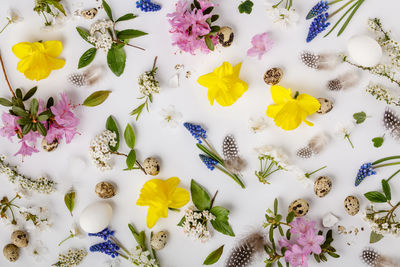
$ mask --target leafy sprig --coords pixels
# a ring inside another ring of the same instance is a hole
[[[55,18],[58,14],[57,10],[65,16],[66,16],[65,8],[63,6],[60,2],[62,1],[60,0],[35,0],[35,5],[33,9],[36,12],[40,15],[44,15],[43,16],[45,20],[45,26],[49,26],[53,23],[52,22],[48,20],[46,14],[51,16]]]
[[[128,224],[128,226],[133,236],[137,243],[139,248],[141,248],[142,251],[148,251],[147,245],[146,242],[146,236],[144,231],[138,232],[134,226],[132,225],[134,224]],[[154,259],[157,265],[159,265],[159,262],[155,251],[152,247],[151,249],[151,253],[148,256],[149,259]],[[152,238],[153,234],[153,232],[151,232],[150,236],[150,240]]]
[[[211,252],[207,257],[203,263],[203,265],[211,265],[217,263],[220,258],[223,252],[224,246],[224,244],[217,249]]]
[[[102,2],[105,11],[107,15],[112,22],[113,26],[107,29],[112,39],[112,44],[110,48],[107,53],[107,62],[108,66],[113,73],[118,77],[124,72],[126,61],[126,55],[124,50],[124,46],[128,46],[137,48],[142,50],[146,50],[145,49],[131,44],[129,43],[131,39],[137,38],[148,34],[147,33],[136,29],[115,30],[118,22],[130,20],[136,18],[137,16],[131,13],[128,13],[114,20],[112,11],[110,7],[107,2],[104,0]],[[83,39],[94,47],[89,49],[83,53],[79,60],[78,68],[82,68],[88,66],[94,59],[96,55],[97,51],[95,44],[89,41],[90,34],[85,28],[77,27],[76,29],[78,33]]]
[[[11,223],[14,225],[18,224],[17,223],[13,209],[14,208],[15,208],[19,209],[19,205],[18,207],[14,202],[16,199],[20,199],[22,197],[17,194],[16,195],[16,196],[10,200],[5,196],[0,200],[0,218],[4,218],[6,219],[8,218],[7,211],[10,211],[12,218]]]

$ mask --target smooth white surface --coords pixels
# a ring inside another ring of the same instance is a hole
[[[359,10],[344,33],[337,39],[334,34],[323,40],[320,36],[309,44],[305,42],[309,22],[303,19],[315,1],[293,1],[302,19],[296,27],[285,31],[272,24],[265,11],[264,0],[255,1],[254,11],[250,16],[236,12],[239,1],[221,1],[215,11],[220,15],[219,25],[228,25],[234,29],[236,39],[230,48],[220,48],[208,55],[175,54],[177,48],[171,46],[169,26],[165,15],[173,10],[174,1],[164,1],[161,12],[151,14],[138,12],[135,7],[135,1],[109,1],[116,17],[132,11],[140,16],[134,20],[121,23],[120,28],[136,28],[151,33],[145,37],[138,38],[134,43],[146,48],[145,52],[127,47],[127,63],[125,72],[119,79],[107,70],[102,81],[92,88],[73,88],[66,81],[67,75],[76,71],[78,59],[89,46],[75,31],[76,26],[88,26],[92,22],[82,19],[70,20],[64,29],[52,33],[40,32],[43,20],[32,11],[33,0],[3,0],[0,15],[3,23],[8,6],[19,9],[25,21],[8,28],[0,37],[0,48],[13,86],[28,89],[36,85],[40,86],[36,97],[48,98],[66,90],[74,103],[81,103],[85,97],[95,90],[113,90],[105,104],[95,108],[78,108],[76,112],[81,119],[78,135],[69,146],[63,143],[52,153],[42,152],[26,159],[22,165],[19,158],[10,158],[19,148],[4,138],[0,139],[1,152],[7,154],[11,163],[20,165],[20,171],[34,177],[47,174],[59,183],[58,192],[48,196],[39,196],[18,201],[22,205],[47,205],[51,211],[53,228],[48,231],[31,234],[32,243],[42,240],[50,252],[45,262],[37,263],[28,254],[29,248],[22,250],[20,260],[12,265],[0,256],[0,266],[48,266],[56,261],[58,253],[70,247],[87,247],[102,240],[92,238],[76,239],[66,242],[61,248],[56,245],[66,236],[84,208],[98,199],[94,191],[95,184],[103,180],[111,180],[118,185],[117,195],[108,202],[113,206],[114,214],[111,226],[116,232],[117,237],[127,248],[136,245],[126,225],[131,222],[140,230],[145,228],[147,208],[135,205],[141,186],[151,177],[145,177],[139,172],[123,172],[124,159],[116,157],[114,170],[102,174],[90,163],[87,151],[90,140],[103,130],[107,116],[113,114],[122,129],[128,122],[135,126],[138,158],[142,160],[151,155],[161,158],[161,171],[158,178],[180,177],[182,187],[188,188],[192,177],[212,193],[220,190],[215,203],[231,209],[230,222],[238,238],[254,230],[261,230],[265,209],[273,207],[273,198],[278,197],[280,201],[280,211],[285,214],[289,203],[298,198],[306,198],[310,203],[309,219],[318,220],[320,226],[323,215],[330,212],[341,218],[340,225],[366,227],[359,215],[350,218],[343,209],[343,198],[351,194],[359,197],[363,208],[368,204],[361,195],[367,191],[379,188],[379,180],[393,173],[394,169],[379,170],[376,176],[370,177],[357,188],[353,186],[356,173],[362,163],[398,153],[399,144],[386,134],[383,146],[377,149],[372,146],[371,138],[384,134],[380,119],[386,106],[363,91],[369,80],[380,80],[365,73],[357,86],[341,92],[331,92],[325,89],[326,82],[353,68],[343,64],[331,71],[314,71],[305,67],[297,58],[304,49],[316,52],[336,52],[346,50],[346,40],[357,34],[370,34],[366,26],[367,17],[381,17],[384,26],[400,38],[398,19],[399,1],[368,0]],[[315,124],[314,128],[303,125],[294,131],[286,132],[278,128],[267,118],[269,125],[265,132],[255,135],[248,130],[247,122],[250,117],[265,116],[266,106],[272,102],[268,87],[263,80],[263,74],[267,69],[279,66],[285,71],[280,85],[319,97],[334,99],[334,109],[325,116],[314,115],[310,118]],[[247,189],[242,190],[226,176],[216,172],[211,172],[200,162],[194,140],[182,126],[175,129],[161,128],[159,111],[172,103],[183,115],[183,120],[200,123],[207,128],[210,141],[219,149],[225,135],[232,133],[236,138],[242,155],[249,163],[243,174]],[[214,266],[222,266],[236,239],[214,232],[215,236],[205,244],[188,239],[176,225],[183,214],[170,212],[169,217],[158,222],[152,231],[169,230],[170,236],[167,246],[158,253],[163,267],[200,266],[207,255],[222,244],[226,244],[222,259]],[[265,144],[280,146],[289,154],[293,163],[307,170],[313,170],[325,165],[329,166],[319,175],[329,175],[333,181],[333,188],[325,198],[318,199],[311,188],[304,188],[291,174],[282,172],[271,177],[271,185],[261,185],[253,174],[259,163],[252,149]],[[66,59],[66,66],[61,70],[53,72],[49,78],[37,83],[28,80],[16,70],[17,58],[11,53],[11,46],[22,41],[53,40],[62,40],[65,47],[61,56]],[[207,90],[196,83],[197,77],[211,71],[224,61],[243,62],[240,78],[249,83],[249,90],[231,107],[210,106],[207,97]],[[354,129],[351,135],[355,150],[341,138],[334,138],[321,154],[308,160],[299,160],[294,153],[317,133],[323,130],[334,137],[335,124],[352,120],[352,114],[363,110],[369,115],[365,122]],[[139,104],[136,77],[151,67],[155,55],[158,55],[159,76],[162,86],[160,94],[155,96],[150,113],[145,112],[137,123],[128,113]],[[335,234],[334,245],[342,257],[319,266],[362,266],[358,257],[362,248],[368,245],[369,231],[365,230],[354,237]],[[273,49],[260,60],[245,56],[252,36],[266,31],[270,33],[275,42]],[[399,239],[388,237],[372,247],[387,255],[398,255]],[[72,185],[77,190],[77,201],[73,219],[64,205],[63,197]],[[174,67],[177,63],[186,65],[178,88],[168,88],[168,79],[175,74]],[[107,255],[89,254],[82,266],[106,266]],[[13,189],[5,177],[1,177],[0,194],[13,196]],[[1,246],[9,242],[11,230],[1,226],[0,233]],[[99,51],[93,64],[106,67],[106,56]],[[394,198],[400,199],[399,179],[395,177],[392,187]],[[0,97],[8,97],[8,91],[1,74]],[[265,266],[263,255],[255,262],[254,266]],[[95,0],[85,1],[85,7],[96,6]],[[183,77],[186,71],[193,72],[190,80]],[[70,1],[71,12],[77,1]],[[309,266],[318,266],[311,258]],[[97,18],[106,17],[102,11]],[[129,151],[122,144],[121,151]],[[122,266],[131,266],[122,260]]]
[[[368,36],[364,35],[359,35],[351,38],[348,42],[347,47],[347,51],[352,61],[356,64],[368,67],[372,67],[379,63],[381,59],[382,55],[382,49],[376,40]]]
[[[86,207],[82,212],[79,219],[79,224],[82,229],[83,230],[88,233],[96,233],[101,231],[106,228],[109,224],[112,218],[112,208],[110,204],[102,202],[94,202]]]

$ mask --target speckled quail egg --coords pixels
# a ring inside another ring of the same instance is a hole
[[[330,178],[326,176],[322,176],[315,180],[314,185],[314,191],[317,196],[321,198],[322,197],[326,196],[330,191],[332,187],[332,182]]]
[[[116,190],[115,186],[111,183],[107,182],[101,182],[97,184],[95,188],[95,192],[98,196],[99,197],[105,199],[111,198],[116,195]]]
[[[347,213],[352,216],[356,215],[359,212],[360,208],[360,204],[358,198],[354,196],[348,196],[344,201],[344,206]]]
[[[264,80],[266,84],[271,85],[275,85],[279,83],[282,78],[283,74],[283,71],[279,68],[272,68],[268,70],[267,70],[264,75]]]
[[[7,244],[3,249],[3,253],[5,257],[8,261],[13,262],[17,261],[19,257],[19,249],[16,245],[12,244]]]
[[[58,147],[58,142],[59,141],[55,140],[51,143],[48,143],[46,139],[47,138],[43,138],[41,145],[44,151],[49,152],[53,151],[54,150]]]
[[[168,232],[164,231],[160,231],[156,233],[151,237],[151,247],[155,250],[160,250],[164,248],[167,242],[168,236]]]
[[[11,236],[11,242],[18,247],[21,248],[27,247],[29,243],[29,239],[27,233],[23,231],[19,230],[15,231],[14,231]]]
[[[229,47],[232,43],[234,38],[234,34],[232,29],[229,27],[225,26],[221,28],[217,34],[218,40],[220,44],[224,47]]]
[[[160,169],[160,165],[159,161],[156,158],[150,157],[144,160],[143,166],[147,174],[154,176],[155,176],[159,173]]]
[[[309,210],[309,205],[307,201],[303,199],[297,199],[290,204],[289,207],[288,211],[291,212],[293,211],[296,217],[301,217],[307,214]]]
[[[331,111],[333,107],[333,103],[329,99],[323,98],[319,98],[317,99],[320,104],[320,109],[316,112],[320,114],[325,114]]]

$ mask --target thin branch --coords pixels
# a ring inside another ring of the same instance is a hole
[[[144,51],[145,51],[145,49],[141,47],[130,44],[125,44],[127,45],[135,48],[140,49]]]
[[[152,71],[154,71],[155,70],[158,57],[157,55],[154,60],[153,67],[152,66]]]
[[[16,96],[11,86],[7,76],[5,68],[1,54],[0,52],[0,61],[2,68],[5,78],[6,81],[8,85],[10,91],[13,97],[16,98]]]
[[[216,197],[218,193],[218,189],[212,198],[211,201],[210,208],[212,208]]]

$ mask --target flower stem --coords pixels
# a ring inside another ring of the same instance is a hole
[[[59,243],[58,246],[60,246],[65,242],[70,239],[75,237],[75,236],[72,232],[70,235]]]
[[[388,163],[379,165],[377,165],[373,167],[374,169],[387,166],[399,165],[400,163],[400,162],[396,162],[392,163]]]
[[[156,64],[157,62],[158,56],[156,56],[153,63],[152,72],[154,72],[156,68]]]
[[[136,164],[143,173],[147,175],[147,173],[143,167],[138,160],[136,160]],[[128,157],[128,155],[127,154],[116,151],[113,151],[110,153],[122,156]]]
[[[229,172],[220,166],[218,165],[214,166],[222,172],[229,176],[238,184],[244,189],[245,187],[243,183],[237,175],[229,173]]]
[[[127,45],[131,47],[133,47],[144,51],[147,50],[141,47],[130,44],[125,44]]]
[[[387,179],[385,180],[388,182],[396,175],[400,172],[400,169],[398,170]]]
[[[349,1],[341,7],[335,11],[333,13],[329,14],[329,18],[330,18],[341,11],[342,10],[348,5],[356,0],[351,0]]]
[[[212,208],[216,197],[218,193],[218,189],[214,195],[211,200],[210,209]]]
[[[310,178],[311,175],[327,167],[328,166],[324,166],[312,172],[308,173],[307,173],[304,175],[308,178]]]
[[[8,79],[4,64],[1,54],[0,52],[0,61],[2,68],[4,76],[10,91],[13,97],[16,98],[16,96],[12,88]]]
[[[400,159],[400,154],[399,156],[395,156],[387,157],[380,159],[372,163],[371,164],[371,165],[375,165],[382,162],[394,159]]]
[[[11,24],[11,20],[9,20],[7,24],[1,29],[0,34]]]
[[[351,140],[350,141],[350,137],[349,134],[345,134],[345,139],[347,139],[353,149],[354,149],[354,146]]]
[[[331,5],[342,1],[344,0],[335,0],[327,3],[329,4],[327,5]]]

